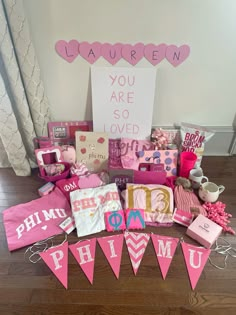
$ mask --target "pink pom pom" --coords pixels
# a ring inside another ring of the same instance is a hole
[[[235,235],[235,231],[230,227],[227,226],[228,222],[229,224],[230,222],[228,219],[232,217],[232,215],[228,213],[225,212],[225,207],[227,206],[223,203],[219,201],[213,204],[209,202],[204,203],[203,206],[204,208],[207,212],[207,217],[222,227],[224,232],[227,232],[232,234]]]

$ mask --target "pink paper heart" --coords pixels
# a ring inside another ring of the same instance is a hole
[[[103,183],[100,178],[97,174],[92,174],[85,177],[81,177],[78,184],[80,188],[81,189],[88,188],[92,188],[97,187],[102,185]]]
[[[144,44],[140,43],[138,43],[134,45],[127,44],[123,45],[122,50],[122,57],[132,65],[134,66],[135,65],[143,58],[144,54]]]
[[[166,48],[166,59],[175,67],[179,65],[185,60],[186,60],[190,53],[190,47],[187,45],[183,45],[179,47],[178,47],[174,45],[171,45]]]
[[[87,42],[84,42],[80,43],[80,55],[85,59],[91,64],[93,64],[101,55],[101,43],[97,42],[91,43],[91,44]]]
[[[74,61],[74,59],[78,56],[79,52],[79,42],[76,40],[71,40],[68,42],[67,42],[63,40],[60,40],[56,42],[55,47],[57,53],[63,58],[70,63]]]
[[[122,57],[121,53],[123,45],[119,43],[117,43],[113,45],[109,44],[110,43],[106,43],[102,45],[101,50],[101,54],[109,63],[113,65],[117,63]]]
[[[156,65],[162,61],[165,57],[166,51],[166,44],[161,44],[157,45],[151,44],[149,44],[145,46],[144,53],[145,57],[151,64],[155,66]]]

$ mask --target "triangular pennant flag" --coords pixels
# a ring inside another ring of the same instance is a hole
[[[181,243],[186,265],[188,272],[191,284],[192,289],[194,290],[199,279],[203,269],[206,263],[211,252],[211,250],[202,247],[198,247],[193,245],[182,242],[183,243]]]
[[[118,235],[113,235],[111,236],[98,238],[97,240],[113,271],[118,280],[119,277],[121,258],[122,254],[123,242],[124,237],[122,233]]]
[[[159,264],[163,279],[165,279],[171,263],[177,246],[179,241],[179,239],[170,237],[163,236],[152,234],[151,236],[156,255]]]
[[[47,251],[39,253],[41,257],[55,275],[67,290],[68,284],[68,242],[66,242],[62,244],[48,249]]]
[[[93,283],[94,270],[95,256],[96,242],[96,238],[91,238],[93,239],[81,241],[69,246],[69,248],[71,251],[73,255],[79,264],[81,268],[92,285]]]
[[[148,243],[150,236],[149,234],[145,233],[125,232],[124,235],[130,258],[134,273],[136,275],[142,259]]]

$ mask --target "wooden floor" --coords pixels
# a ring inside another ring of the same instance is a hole
[[[14,314],[35,315],[83,314],[88,315],[108,314],[119,315],[133,314],[137,315],[176,314],[236,314],[236,258],[229,258],[227,266],[224,270],[218,270],[208,262],[205,267],[195,290],[191,290],[182,252],[178,246],[166,279],[162,279],[151,242],[149,243],[136,277],[133,273],[126,247],[124,245],[119,281],[115,278],[99,246],[97,245],[94,278],[94,284],[90,285],[74,258],[69,252],[68,291],[64,288],[51,272],[44,262],[40,261],[36,265],[24,260],[25,248],[9,253],[7,246],[4,227],[1,214],[0,222],[0,315]],[[219,199],[227,204],[226,211],[233,214],[232,225],[236,230],[236,157],[204,157],[202,164],[205,174],[213,182],[224,185],[226,189]],[[11,169],[0,169],[0,212],[11,206],[38,198],[37,189],[44,183],[37,176],[36,172],[30,177],[16,177]],[[170,228],[149,228],[145,230],[158,234],[179,237],[184,236],[185,241],[195,244],[185,234],[186,228],[175,225]],[[223,237],[236,247],[236,236],[227,235]],[[215,263],[223,265],[223,258],[219,255],[211,255]],[[69,243],[72,244],[79,240],[74,232],[69,237]],[[97,236],[108,235],[105,231]],[[62,236],[58,236],[58,241],[63,240]]]

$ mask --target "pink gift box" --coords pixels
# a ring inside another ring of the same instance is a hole
[[[202,245],[207,248],[210,248],[214,243],[221,233],[222,231],[222,227],[200,214],[197,217],[191,224],[188,228],[186,234],[192,238],[197,241]]]
[[[38,192],[41,197],[46,195],[48,194],[54,189],[55,185],[53,183],[49,182],[47,183],[38,189]]]

